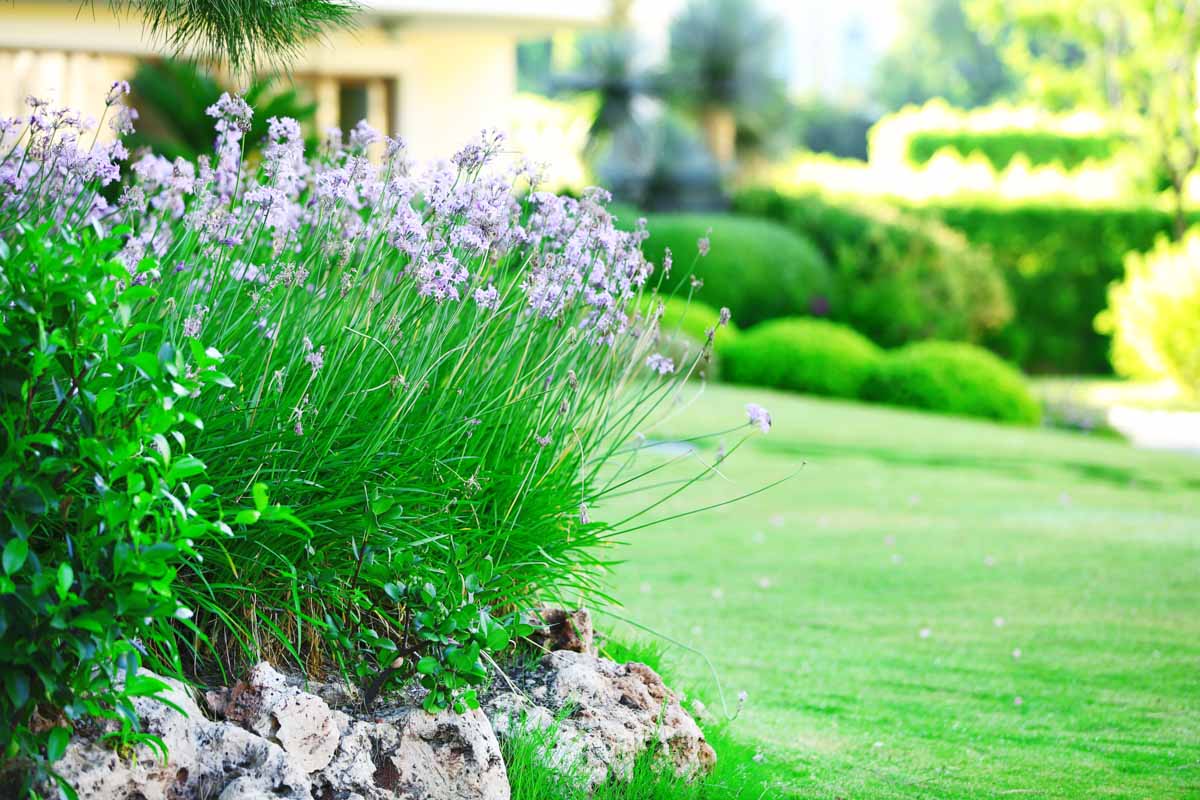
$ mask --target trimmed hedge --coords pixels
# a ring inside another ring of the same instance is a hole
[[[1031,166],[1059,164],[1068,171],[1077,168],[1089,159],[1100,162],[1111,160],[1123,144],[1122,138],[1114,134],[1066,135],[1051,131],[1011,129],[992,131],[925,131],[912,134],[908,142],[907,160],[918,166],[925,164],[940,150],[948,148],[965,158],[980,152],[996,170],[1003,170],[1019,155],[1025,156]]]
[[[843,398],[856,398],[864,381],[882,357],[882,351],[868,339],[844,325],[810,318],[787,318],[766,322],[719,346],[724,379],[734,383],[748,384]]]
[[[1106,307],[1108,285],[1124,276],[1124,257],[1129,251],[1147,252],[1160,235],[1171,233],[1173,225],[1170,213],[1147,207],[1093,207],[1034,204],[977,203],[922,206],[923,210],[964,234],[971,243],[987,248],[1007,281],[1017,310],[1010,323],[984,341],[988,346],[1031,373],[1110,373],[1110,338],[1096,332],[1093,320]]]
[[[646,257],[655,264],[661,264],[665,248],[671,248],[674,264],[671,283],[691,272],[704,281],[702,296],[707,304],[730,307],[735,322],[745,327],[769,318],[820,311],[827,307],[832,288],[828,266],[821,254],[811,242],[772,222],[722,214],[648,214],[649,238],[643,246]],[[697,259],[697,241],[707,235],[710,240],[710,254]]]
[[[878,362],[862,386],[861,397],[865,400],[959,415],[979,417],[1005,422],[1033,425],[1040,421],[1041,409],[1020,372],[988,351],[965,343],[929,341],[912,344],[894,351]]]
[[[737,211],[781,222],[797,233],[810,237],[831,264],[836,281],[830,318],[847,323],[883,346],[896,346],[914,340],[933,338],[976,341],[1007,324],[1013,311],[1005,281],[986,254],[970,247],[963,237],[935,220],[866,201],[856,201],[853,205],[817,194],[789,195],[763,188],[740,193],[734,200]]]

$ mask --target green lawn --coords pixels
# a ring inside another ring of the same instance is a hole
[[[695,404],[648,436],[662,440],[728,427],[753,399],[772,410],[776,427],[724,462],[724,478],[703,483],[657,511],[666,515],[751,490],[805,465],[795,479],[744,502],[628,535],[611,587],[628,617],[708,653],[729,693],[746,690],[750,698],[734,732],[758,744],[798,796],[815,798],[1200,797],[1200,459],[1134,450],[1115,440],[1049,430],[1030,430],[754,390],[710,387]],[[715,700],[714,685],[701,660],[676,647],[666,657],[676,679]],[[605,511],[613,519],[642,499],[614,500]]]

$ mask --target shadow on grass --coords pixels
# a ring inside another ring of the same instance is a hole
[[[919,452],[876,446],[852,445],[833,445],[817,442],[765,440],[758,444],[762,451],[797,458],[853,458],[868,459],[890,465],[977,470],[1019,479],[1033,480],[1044,474],[1047,467],[1069,473],[1081,480],[1106,484],[1113,487],[1161,492],[1171,490],[1200,488],[1200,480],[1183,480],[1170,483],[1149,478],[1132,468],[1072,460],[1048,460],[1040,456],[1036,458],[1003,458],[993,456]]]

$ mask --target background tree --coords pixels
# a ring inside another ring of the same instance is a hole
[[[753,127],[756,119],[770,119],[769,108],[778,107],[784,92],[783,82],[778,73],[780,24],[751,0],[691,0],[671,25],[667,78],[670,94],[679,106],[697,114],[711,153],[722,164],[731,164],[735,155],[740,125]]]
[[[1174,201],[1176,239],[1186,230],[1185,183],[1200,162],[1200,122],[1198,115],[1197,55],[1200,50],[1200,0],[974,0],[973,16],[991,30],[993,37],[1006,39],[1005,53],[1008,63],[1028,76],[1025,90],[1035,98],[1062,105],[1064,100],[1111,109],[1135,126],[1141,152],[1152,169],[1165,180]]]
[[[903,0],[901,7],[902,28],[891,47],[877,65],[872,96],[886,110],[893,111],[909,104],[921,104],[932,98],[941,97],[954,106],[969,108],[987,104],[1011,91],[1015,85],[1014,77],[998,49],[981,34],[963,7],[963,0]]]

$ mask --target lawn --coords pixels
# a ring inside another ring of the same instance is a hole
[[[748,704],[733,730],[759,747],[797,796],[817,798],[1166,797],[1200,796],[1200,459],[1133,449],[1113,439],[1060,431],[1027,429],[753,390],[710,387],[696,402],[647,436],[660,441],[727,427],[753,399],[772,410],[776,426],[725,461],[722,478],[703,483],[656,511],[663,516],[737,495],[804,467],[791,481],[743,502],[627,535],[611,585],[626,617],[707,653],[729,694],[748,691]],[[702,659],[674,646],[666,658],[675,679],[715,701],[715,685]],[[605,512],[613,519],[646,498],[615,500]],[[645,457],[647,466],[681,450],[675,445]],[[716,445],[696,454],[711,459]]]

